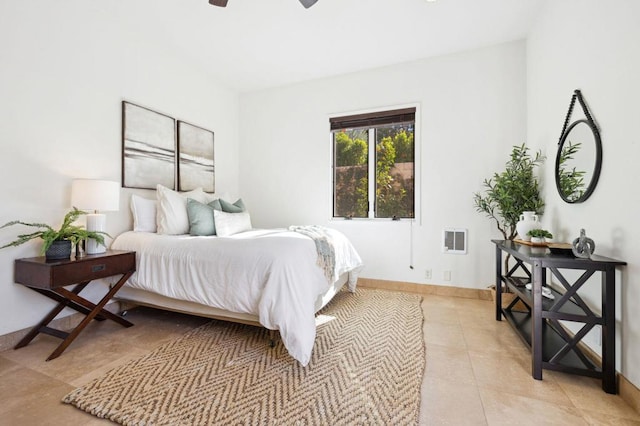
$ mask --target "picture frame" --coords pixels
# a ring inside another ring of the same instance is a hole
[[[189,191],[197,188],[202,187],[205,192],[211,193],[215,192],[215,166],[214,143],[214,132],[186,122],[177,120],[177,145],[178,159],[177,163],[178,175],[178,191]]]
[[[176,177],[176,130],[175,119],[166,115],[127,101],[122,101],[122,186],[129,188],[156,189],[157,183],[171,189],[175,189]]]

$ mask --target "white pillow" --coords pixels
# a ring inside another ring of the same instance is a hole
[[[249,212],[235,213],[228,213],[216,210],[214,210],[214,217],[216,233],[219,237],[224,237],[252,229],[252,228]]]
[[[137,232],[146,232],[155,233],[157,229],[156,223],[157,207],[157,200],[146,199],[132,193],[130,207],[132,212],[134,225],[133,230]]]
[[[204,203],[205,199],[205,194],[202,188],[197,188],[191,191],[181,193],[177,192],[158,184],[157,187],[157,198],[158,202],[157,211],[157,230],[158,234],[178,235],[189,233],[189,221],[187,211],[187,197],[200,202]]]

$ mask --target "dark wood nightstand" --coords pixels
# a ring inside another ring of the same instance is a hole
[[[45,257],[40,257],[17,259],[14,266],[14,279],[16,283],[22,284],[58,302],[57,306],[20,341],[13,349],[17,349],[27,345],[40,333],[44,333],[63,339],[62,343],[52,352],[47,361],[58,357],[72,342],[88,324],[93,319],[100,321],[107,319],[114,321],[126,327],[131,327],[132,323],[102,308],[118,291],[136,270],[136,253],[128,251],[113,251],[109,250],[102,254],[90,255],[77,259],[73,258],[68,260],[47,261]],[[78,294],[93,280],[113,276],[123,274],[120,279],[96,305]],[[66,332],[48,327],[48,325],[66,306],[87,315],[72,331]],[[77,284],[70,290],[63,288],[73,284]]]

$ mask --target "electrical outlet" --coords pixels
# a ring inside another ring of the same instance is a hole
[[[447,270],[443,271],[443,280],[446,281],[450,281],[451,279],[451,272],[450,270]]]
[[[425,279],[432,279],[432,270],[430,269],[426,269],[425,272]]]

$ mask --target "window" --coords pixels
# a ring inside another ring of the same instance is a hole
[[[333,218],[415,218],[415,193],[414,189],[415,175],[415,107],[402,109],[330,118],[333,148]]]

